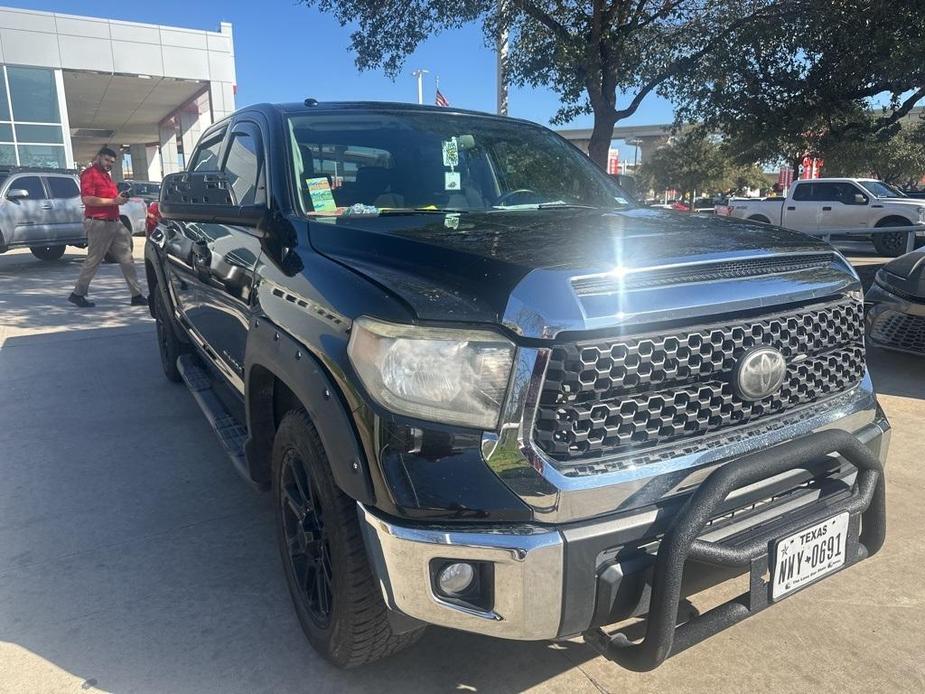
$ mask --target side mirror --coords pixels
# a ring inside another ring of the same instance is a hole
[[[256,226],[266,217],[267,209],[265,205],[236,205],[233,189],[227,176],[220,172],[181,172],[164,177],[160,194],[159,211],[163,219],[184,222],[206,222],[248,226]]]
[[[863,194],[859,193],[854,194],[853,204],[858,205],[867,205],[868,201],[867,197]]]
[[[11,189],[7,192],[6,197],[11,200],[16,200],[25,199],[30,197],[29,191],[25,189]]]

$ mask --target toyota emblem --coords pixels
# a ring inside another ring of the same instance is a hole
[[[772,395],[780,389],[786,376],[787,368],[786,360],[781,352],[773,347],[762,346],[745,353],[739,360],[733,375],[733,384],[737,394],[744,400],[751,401],[759,401]]]

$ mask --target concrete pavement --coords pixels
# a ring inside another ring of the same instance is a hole
[[[569,692],[849,692],[925,691],[925,506],[922,502],[922,424],[925,420],[925,360],[873,351],[870,364],[894,428],[888,479],[889,527],[887,544],[878,556],[822,583],[676,657],[651,674],[628,673],[598,657],[580,641],[557,644],[505,642],[433,627],[415,648],[388,661],[346,673],[330,667],[310,650],[293,615],[275,544],[268,498],[252,492],[235,474],[185,388],[167,382],[161,374],[151,319],[142,309],[132,309],[117,266],[103,266],[90,292],[98,308],[80,313],[65,302],[85,252],[70,248],[63,262],[46,264],[21,251],[0,256],[0,692],[387,692],[394,691]],[[725,585],[701,595],[697,606],[718,602],[742,587]]]

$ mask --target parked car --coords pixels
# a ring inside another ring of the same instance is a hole
[[[27,247],[38,259],[50,261],[62,258],[67,246],[86,247],[86,236],[83,226],[83,205],[80,199],[79,179],[73,171],[29,167],[0,167],[0,254],[10,249]],[[131,200],[120,208],[122,223],[132,232],[144,232],[145,214],[144,204],[139,200]]]
[[[133,197],[137,197],[144,201],[146,205],[158,200],[161,186],[161,182],[146,181],[142,181],[131,179],[126,179],[117,183],[118,190],[121,192],[127,191]]]
[[[508,639],[543,640],[581,635],[607,657],[635,671],[655,668],[668,656],[879,550],[884,538],[883,475],[890,431],[865,368],[862,287],[845,259],[825,243],[781,228],[757,235],[751,223],[637,207],[609,177],[555,133],[527,121],[436,107],[307,101],[303,104],[251,106],[208,128],[189,157],[189,171],[165,177],[160,200],[161,220],[145,245],[145,265],[163,370],[169,380],[185,382],[237,468],[255,486],[271,490],[282,564],[297,616],[312,646],[340,667],[371,662],[412,644],[428,623]],[[680,603],[692,590],[748,572],[749,592],[676,628]],[[635,645],[601,627],[644,613],[646,636]],[[842,584],[852,603],[872,598],[851,582]]]
[[[914,199],[903,198],[897,189],[872,179],[830,178],[796,181],[790,187],[786,198],[742,201],[738,201],[731,207],[731,216],[758,222],[768,223],[812,234],[836,233],[847,230],[886,227],[898,227],[925,224],[925,203]],[[899,232],[870,234],[870,239],[879,254],[897,257],[906,251],[909,233]]]
[[[871,343],[884,348],[921,355],[925,355],[925,250],[917,250],[890,261],[876,273],[873,285],[868,291],[865,298],[868,337]]]

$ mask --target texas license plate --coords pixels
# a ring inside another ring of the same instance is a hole
[[[849,517],[849,513],[845,512],[780,540],[775,544],[775,559],[771,576],[772,584],[771,599],[776,600],[836,570],[844,564]]]

